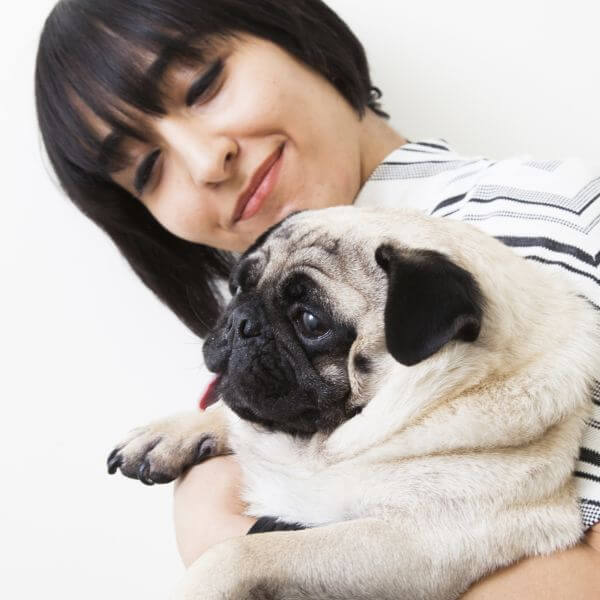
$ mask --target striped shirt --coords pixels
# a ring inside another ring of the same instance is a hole
[[[548,269],[565,273],[585,297],[600,311],[600,166],[594,169],[581,159],[551,160],[540,161],[525,157],[495,161],[480,157],[464,158],[450,149],[445,141],[437,139],[406,144],[392,152],[374,171],[361,190],[354,206],[409,207],[421,209],[434,216],[447,217],[471,223],[500,240],[526,259],[535,261]],[[583,521],[587,528],[600,521],[600,381],[592,391],[593,412],[585,431],[575,472]]]

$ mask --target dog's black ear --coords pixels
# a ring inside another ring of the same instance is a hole
[[[408,366],[414,365],[434,354],[451,340],[475,341],[479,334],[481,324],[483,301],[479,287],[472,275],[441,253],[429,250],[394,249],[390,244],[383,244],[376,251],[376,261],[388,275],[388,291],[385,312],[385,334],[388,351],[399,362]]]

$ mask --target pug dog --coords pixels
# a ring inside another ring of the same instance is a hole
[[[522,558],[567,548],[581,539],[582,526],[572,474],[590,401],[590,387],[600,372],[600,325],[597,312],[559,276],[517,256],[507,247],[468,224],[405,210],[376,210],[337,207],[294,214],[264,233],[240,259],[230,278],[232,300],[203,347],[206,364],[217,375],[202,399],[203,412],[164,420],[134,431],[109,457],[109,468],[149,483],[170,481],[191,465],[216,454],[235,452],[243,473],[243,495],[248,515],[271,518],[274,530],[224,541],[203,554],[189,569],[173,597],[180,599],[449,600],[456,599],[480,577]]]

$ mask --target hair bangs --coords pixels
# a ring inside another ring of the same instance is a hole
[[[36,97],[44,97],[44,103],[38,103],[38,115],[55,134],[56,147],[68,162],[86,171],[104,176],[128,166],[128,158],[115,141],[125,136],[148,142],[146,123],[148,117],[165,115],[162,83],[166,71],[173,63],[194,64],[203,59],[202,43],[192,43],[199,35],[187,24],[169,14],[160,3],[149,3],[132,18],[131,10],[123,10],[122,2],[115,2],[112,11],[95,3],[79,3],[64,2],[58,4],[48,20],[46,31],[61,30],[61,35],[41,39],[36,74]],[[110,23],[105,17],[110,13]]]

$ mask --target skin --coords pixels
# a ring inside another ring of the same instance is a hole
[[[200,65],[196,68],[175,66],[168,71],[165,83],[168,114],[158,119],[143,118],[151,140],[147,144],[127,139],[124,145],[131,157],[131,166],[113,175],[116,182],[138,197],[165,228],[184,239],[234,251],[244,251],[261,232],[294,210],[352,203],[366,179],[384,157],[407,141],[369,109],[362,120],[343,97],[324,79],[272,43],[247,36],[217,44],[212,58],[223,58],[225,67],[214,88],[190,107],[184,100],[190,85],[210,65]],[[255,521],[245,515],[239,492],[241,473],[234,456],[213,458],[189,470],[175,485],[174,513],[177,542],[184,565],[188,566],[209,547],[231,537],[244,535]],[[590,598],[600,596],[600,526],[595,526],[579,546],[551,556],[532,558],[497,572],[478,583],[464,596],[465,600]],[[273,190],[254,217],[232,222],[237,200],[259,165],[282,144],[284,149],[278,179]],[[147,156],[158,149],[159,156],[143,194],[134,189],[134,173]],[[103,135],[110,133],[101,123],[96,123]]]

